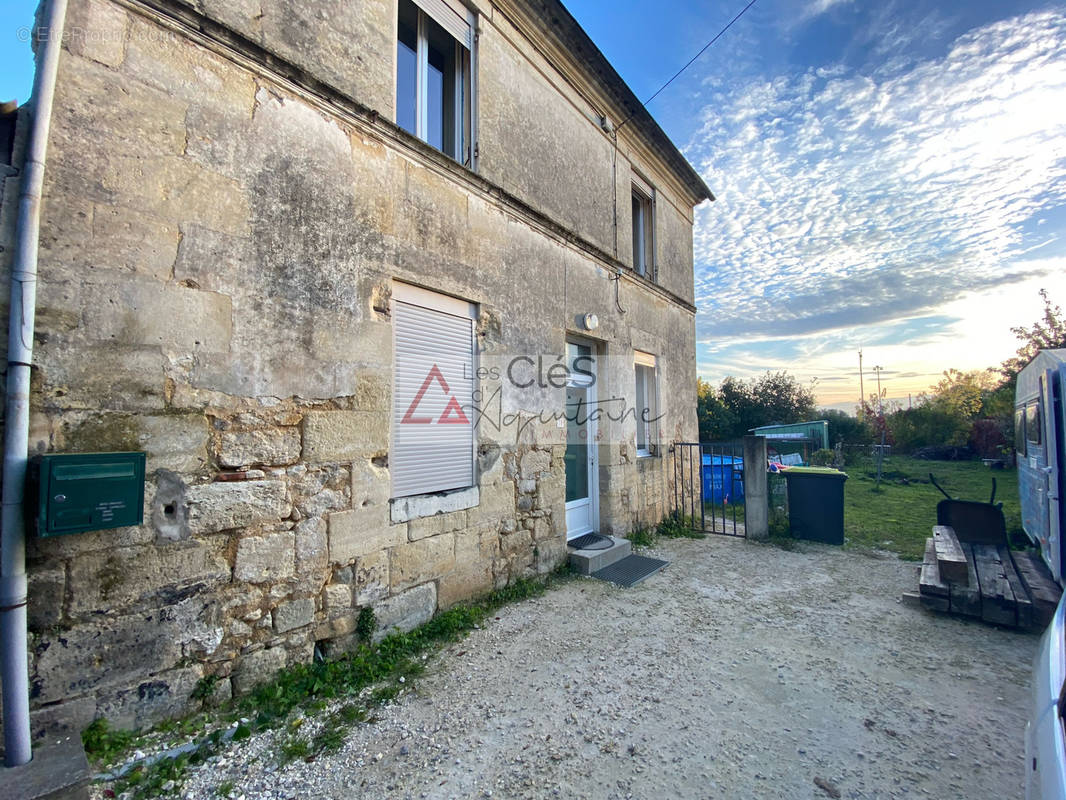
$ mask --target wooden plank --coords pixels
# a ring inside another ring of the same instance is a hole
[[[985,544],[973,544],[974,564],[981,593],[982,619],[990,623],[1009,626],[1017,626],[1016,604],[1013,592],[1005,574],[995,545]]]
[[[900,603],[903,605],[913,607],[921,607],[922,603],[922,599],[920,594],[916,592],[905,591],[901,593]]]
[[[935,546],[932,538],[927,538],[925,552],[919,584],[919,593],[924,596],[935,596],[945,598],[945,606],[949,595],[949,587],[940,580],[935,553]]]
[[[1027,628],[1033,626],[1033,605],[1023,584],[1012,563],[1010,551],[1004,544],[996,548],[1007,580],[1015,597],[1017,618],[1018,627]]]
[[[950,526],[933,526],[933,536],[940,579],[945,582],[966,584],[968,580],[968,570],[966,557],[955,533]]]
[[[1062,593],[1061,587],[1054,581],[1050,571],[1036,552],[1020,551],[1014,553],[1014,559],[1019,575],[1032,603],[1033,625],[1042,628],[1047,626],[1053,617]]]
[[[929,610],[939,612],[949,612],[949,599],[946,597],[927,595],[920,595],[920,602],[923,607]]]
[[[972,544],[959,544],[966,560],[967,576],[967,583],[950,583],[950,611],[953,613],[981,618],[982,614],[981,596],[979,584],[974,566]]]

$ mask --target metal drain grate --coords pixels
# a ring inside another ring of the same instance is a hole
[[[588,533],[567,542],[567,546],[572,549],[581,550],[603,550],[608,549],[613,545],[613,540],[609,537],[594,533]]]
[[[592,573],[592,577],[611,582],[624,587],[631,587],[649,577],[667,566],[669,562],[663,560],[637,555],[630,555],[596,572]]]

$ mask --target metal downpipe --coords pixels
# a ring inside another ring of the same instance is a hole
[[[3,727],[6,765],[10,767],[28,763],[32,756],[30,732],[27,637],[24,497],[28,450],[30,401],[29,397],[35,310],[41,197],[54,93],[66,13],[67,0],[51,0],[39,26],[32,29],[40,47],[31,106],[32,118],[21,177],[15,249],[11,273],[2,506],[0,513],[0,673],[3,685]]]

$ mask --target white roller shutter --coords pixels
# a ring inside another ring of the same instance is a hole
[[[393,498],[469,487],[474,484],[474,329],[475,308],[471,304],[404,284],[393,284],[394,359],[395,363],[390,467]]]
[[[460,3],[455,0],[414,0],[415,4],[464,46],[467,50],[471,50],[473,41],[471,21],[471,13]]]

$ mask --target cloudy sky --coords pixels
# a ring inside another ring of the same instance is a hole
[[[780,368],[812,381],[822,403],[851,409],[858,397],[858,349],[863,348],[868,380],[880,365],[888,397],[903,398],[928,388],[945,369],[995,366],[1016,349],[1010,326],[1030,324],[1041,314],[1037,290],[1045,286],[1066,307],[1066,3],[987,0],[758,0],[741,20],[648,107],[705,178],[718,200],[699,209],[695,233],[700,375],[712,381]],[[650,96],[745,5],[746,0],[563,0],[642,100]],[[0,99],[27,96],[32,70],[28,48],[16,35],[32,16],[35,0],[0,0]]]
[[[695,234],[700,374],[710,380],[783,368],[806,380],[817,378],[816,391],[822,403],[851,409],[859,396],[857,352],[862,347],[868,381],[879,364],[888,397],[907,398],[934,383],[943,369],[995,366],[1017,348],[1009,327],[1031,323],[1040,316],[1039,287],[1066,305],[1066,6],[1023,2],[760,0],[649,108],[714,190],[718,201],[699,209]],[[626,0],[569,0],[566,4],[642,100],[648,97],[745,6],[745,0],[727,3],[660,0],[650,16],[645,3]]]

